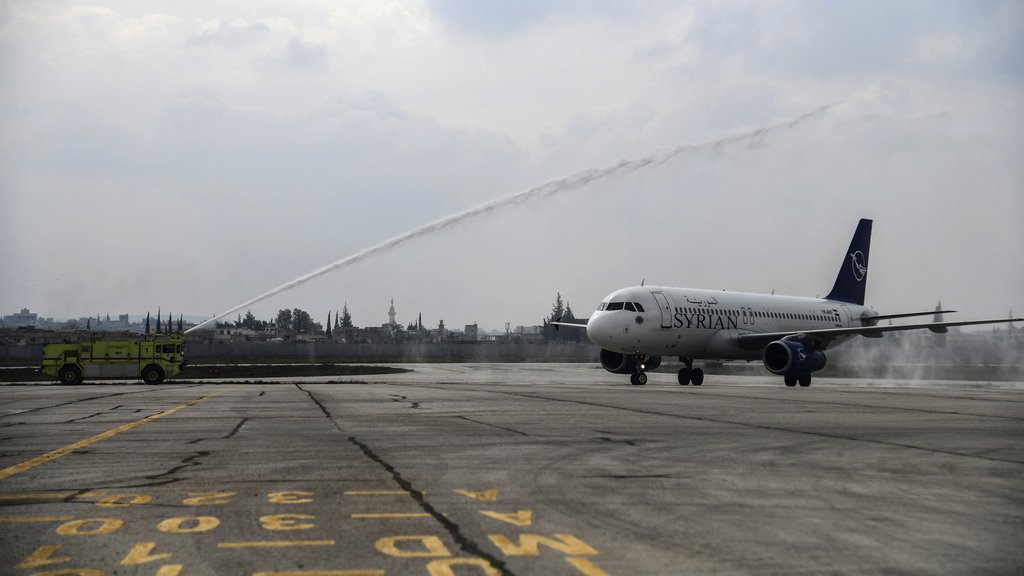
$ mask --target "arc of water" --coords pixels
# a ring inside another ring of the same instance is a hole
[[[283,292],[293,289],[326,273],[345,268],[368,258],[391,250],[411,240],[450,228],[471,219],[484,216],[499,210],[582,187],[613,175],[625,175],[650,166],[661,164],[686,152],[713,148],[718,149],[743,141],[758,140],[774,131],[792,129],[808,119],[822,114],[836,105],[825,106],[786,121],[701,144],[684,144],[668,150],[660,150],[639,159],[623,160],[613,165],[586,170],[569,177],[550,181],[531,189],[491,201],[413,229],[356,253],[319,268],[231,308],[185,331],[186,334],[203,328],[226,316]]]

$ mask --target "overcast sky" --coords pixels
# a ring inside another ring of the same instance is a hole
[[[859,217],[875,218],[867,301],[883,313],[932,308],[939,299],[965,318],[1024,314],[1024,3],[1017,1],[686,2],[441,0],[413,2],[38,2],[0,2],[0,315],[26,308],[54,317],[165,311],[208,317],[324,265],[449,214],[593,169],[602,177],[417,240],[255,305],[252,312],[267,320],[281,308],[303,307],[321,321],[346,301],[356,325],[380,325],[394,297],[399,321],[458,326],[477,321],[484,330],[540,323],[559,291],[582,318],[610,291],[640,283],[816,296],[828,292]],[[620,160],[659,159],[638,169],[613,170]]]

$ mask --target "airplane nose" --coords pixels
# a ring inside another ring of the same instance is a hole
[[[588,322],[586,331],[589,339],[594,343],[600,346],[605,347],[609,345],[612,333],[611,326],[611,320],[607,314],[604,314],[599,316],[591,318]]]

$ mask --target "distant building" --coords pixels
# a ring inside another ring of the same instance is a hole
[[[38,314],[30,312],[28,308],[23,308],[19,313],[8,315],[3,317],[2,320],[3,327],[17,328],[18,327],[38,327]]]

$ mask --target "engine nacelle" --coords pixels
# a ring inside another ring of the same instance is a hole
[[[635,372],[635,364],[632,356],[625,354],[603,349],[600,352],[599,357],[602,368],[612,373],[619,374],[631,374]]]
[[[632,374],[636,372],[636,363],[632,355],[615,352],[606,349],[602,349],[599,356],[602,368],[612,373],[619,374]],[[661,356],[651,356],[644,362],[643,371],[648,371],[653,370],[660,366],[661,362]]]
[[[795,376],[812,373],[821,369],[826,365],[826,357],[824,353],[799,342],[791,340],[778,340],[767,345],[763,353],[763,362],[766,369],[775,374],[786,376]]]

